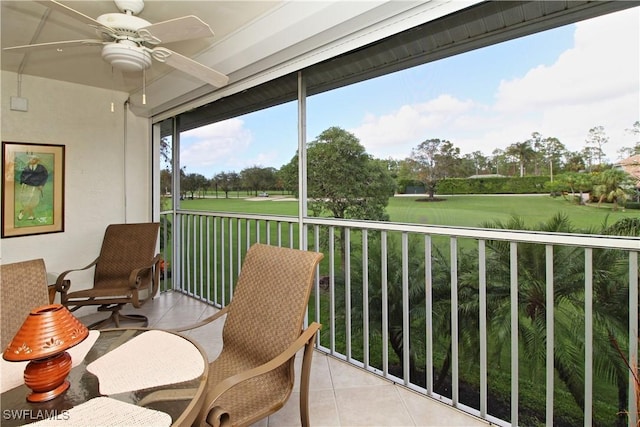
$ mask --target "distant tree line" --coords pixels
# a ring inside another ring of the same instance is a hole
[[[338,127],[330,127],[308,144],[308,168],[310,188],[332,184],[331,194],[357,193],[359,198],[374,191],[386,192],[386,177],[392,178],[395,190],[403,191],[399,184],[409,182],[420,182],[430,197],[434,197],[439,183],[444,179],[477,176],[505,176],[510,177],[543,176],[549,177],[548,189],[563,194],[591,193],[600,202],[607,201],[615,203],[632,193],[633,186],[624,174],[605,171],[613,169],[613,164],[605,162],[604,148],[609,141],[603,126],[595,126],[588,131],[582,151],[570,151],[558,138],[533,131],[528,139],[515,142],[502,149],[495,149],[489,157],[478,151],[465,154],[449,140],[436,138],[426,139],[416,145],[406,159],[376,159],[369,155],[354,135]],[[234,192],[239,196],[240,192],[256,196],[261,192],[280,191],[295,194],[298,190],[297,152],[290,162],[278,169],[256,165],[238,171],[222,171],[208,178],[198,173],[186,173],[186,167],[180,170],[182,197],[202,197],[206,192],[223,193],[225,198]],[[640,121],[636,121],[627,131],[637,137],[635,145],[618,150],[619,158],[625,158],[640,153]],[[161,185],[164,194],[171,193],[171,171],[164,169],[161,173]],[[171,147],[164,140],[160,147],[164,161],[169,160]],[[330,210],[340,218],[348,208],[335,203]],[[372,185],[380,180],[385,183],[372,190]]]
[[[236,197],[240,193],[257,196],[261,192],[265,192],[273,190],[284,190],[278,171],[272,167],[253,166],[244,169],[238,173],[234,171],[226,171],[218,173],[210,179],[199,173],[186,173],[183,167],[180,171],[181,198],[197,198],[204,197],[206,193],[213,192],[217,198],[218,193],[223,193],[225,198],[229,197],[230,193],[237,192]],[[170,170],[164,168],[160,173],[161,188],[164,195],[172,194],[172,175]]]

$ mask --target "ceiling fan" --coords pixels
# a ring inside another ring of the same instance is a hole
[[[192,76],[215,87],[222,87],[228,83],[228,76],[167,48],[157,45],[173,42],[213,36],[214,34],[210,27],[198,17],[191,15],[168,20],[153,24],[137,16],[144,8],[144,0],[113,0],[121,13],[109,13],[101,15],[94,19],[55,0],[43,0],[37,2],[95,28],[101,39],[75,40],[34,44],[3,48],[8,52],[24,53],[39,50],[60,49],[83,46],[102,46],[102,58],[114,67],[127,72],[139,72],[151,67],[153,59]]]

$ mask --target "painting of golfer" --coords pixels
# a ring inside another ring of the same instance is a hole
[[[64,146],[3,143],[3,199],[4,205],[3,230],[3,237],[43,233],[57,231],[62,231],[62,220],[63,188],[61,176],[63,172],[64,158]]]
[[[20,209],[17,218],[19,227],[21,222],[25,221],[30,222],[34,221],[41,224],[51,224],[53,220],[52,210],[52,206],[47,206],[43,203],[42,209],[38,209],[45,196],[44,189],[47,183],[49,175],[48,169],[42,162],[41,157],[52,157],[52,155],[43,155],[36,153],[27,154],[27,163],[21,172],[19,182],[20,187],[18,191]]]

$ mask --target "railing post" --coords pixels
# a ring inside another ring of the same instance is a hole
[[[555,372],[554,361],[554,310],[555,306],[554,297],[554,271],[553,266],[554,264],[553,245],[546,245],[545,249],[546,269],[546,333],[547,337],[546,348],[546,424],[550,426],[553,425],[554,389],[554,376]]]
[[[450,239],[450,271],[451,277],[450,281],[451,309],[451,338],[452,356],[451,360],[452,378],[452,396],[453,406],[457,407],[459,403],[459,359],[458,306],[458,288],[457,265],[457,238],[452,236]]]
[[[478,250],[479,258],[478,262],[479,272],[479,332],[480,344],[479,353],[480,365],[480,417],[485,418],[487,414],[487,291],[486,268],[486,244],[485,240],[478,240]]]
[[[586,248],[585,253],[585,345],[584,387],[584,423],[585,427],[592,427],[593,407],[592,409],[593,378],[592,370],[593,368],[593,275],[592,256],[594,251],[590,248]]]
[[[519,404],[519,353],[518,330],[519,323],[518,310],[519,297],[518,288],[518,283],[517,242],[510,242],[510,290],[511,318],[511,411],[511,425],[518,426]]]
[[[408,237],[408,233],[402,233],[402,297],[403,317],[402,321],[403,327],[403,377],[405,386],[410,384],[410,357],[411,351],[409,317],[410,308],[409,303],[409,279],[408,272],[409,268],[408,259],[409,259],[408,252],[409,252]]]
[[[428,395],[433,395],[434,391],[433,376],[433,295],[432,272],[432,244],[430,235],[425,235],[424,239],[425,255],[425,305],[426,327],[426,387]]]
[[[639,311],[638,313],[639,297],[639,292],[638,287],[640,284],[639,275],[638,252],[630,252],[629,255],[629,355],[628,360],[631,368],[636,370],[636,375],[640,375],[640,368],[638,364],[638,346],[640,337],[638,327]],[[630,370],[629,375],[629,410],[628,423],[629,427],[637,426],[639,421],[638,416],[638,411],[636,393],[640,392],[634,385],[637,378]]]

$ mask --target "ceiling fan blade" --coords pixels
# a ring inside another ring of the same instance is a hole
[[[172,42],[213,36],[214,34],[210,26],[197,17],[192,15],[182,17],[164,21],[153,24],[138,30],[138,34],[147,42],[153,44],[168,43]]]
[[[53,0],[36,0],[36,2],[41,4],[53,10],[60,12],[77,20],[88,25],[106,30],[109,34],[115,34],[116,32],[114,29],[104,25],[99,22],[93,18],[82,13],[57,1]]]
[[[220,87],[224,86],[228,83],[229,77],[187,57],[163,47],[152,49],[152,55],[155,59],[183,72],[199,79],[215,87]]]
[[[102,45],[105,43],[101,40],[70,40],[72,41],[53,42],[16,46],[3,48],[4,51],[16,53],[22,53],[36,51],[71,48],[86,46],[91,46]]]

